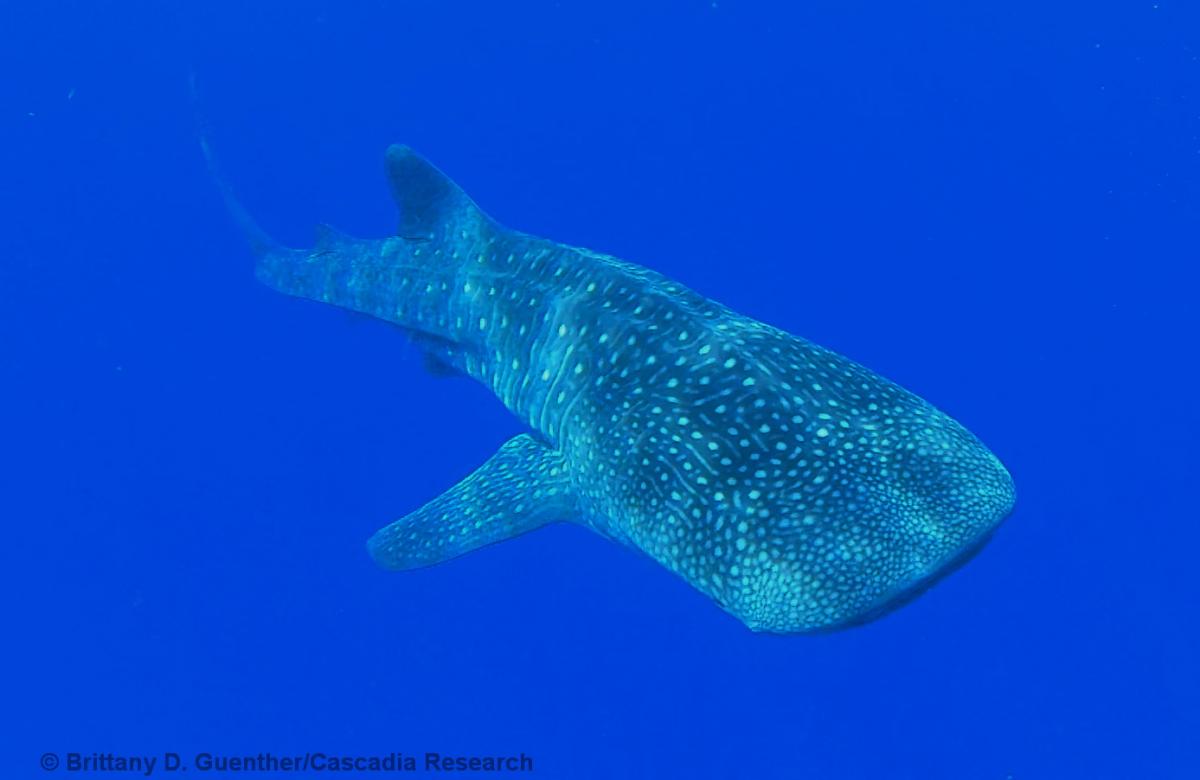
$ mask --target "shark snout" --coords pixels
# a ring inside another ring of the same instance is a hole
[[[823,504],[824,512],[810,504],[792,507],[782,524],[780,536],[789,542],[774,560],[747,573],[741,618],[757,630],[784,633],[821,631],[868,623],[911,601],[976,555],[1012,510],[1016,496],[1010,475],[991,453],[974,443],[960,452],[916,452],[888,479],[875,480],[871,489],[858,494],[855,499]],[[790,604],[788,609],[763,610],[761,604]],[[769,599],[761,598],[764,593],[781,594]]]
[[[1015,490],[1011,476],[995,456],[980,445],[973,443],[950,456],[943,453],[935,456],[941,464],[954,464],[938,470],[924,469],[925,478],[909,486],[907,500],[891,503],[892,515],[884,520],[892,529],[892,560],[887,568],[896,573],[893,579],[882,591],[875,594],[861,614],[847,622],[851,624],[868,622],[906,604],[969,561],[984,548],[997,529],[1012,512],[1015,502]],[[940,478],[929,480],[930,473],[938,473]]]

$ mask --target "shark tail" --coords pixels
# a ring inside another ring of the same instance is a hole
[[[216,185],[231,216],[243,233],[256,257],[261,258],[275,252],[288,251],[284,247],[261,228],[237,198],[231,186],[218,167],[207,136],[202,134],[200,138],[200,144],[210,177]]]
[[[199,144],[209,173],[233,219],[243,233],[256,258],[255,273],[259,281],[284,294],[319,301],[386,320],[402,327],[420,345],[432,370],[438,373],[460,373],[469,347],[450,313],[459,305],[454,282],[460,262],[476,256],[500,230],[451,179],[407,146],[393,144],[386,153],[387,175],[400,215],[396,238],[381,242],[352,238],[326,225],[318,226],[312,249],[287,248],[264,231],[240,202],[218,164],[203,120],[193,77],[191,85]]]
[[[195,118],[195,124],[199,142],[208,173],[220,193],[228,211],[247,239],[256,257],[261,258],[273,252],[289,251],[265,232],[255,221],[237,198],[232,187],[218,164],[210,142],[207,124],[201,108],[201,102],[194,71],[189,76],[189,85]]]

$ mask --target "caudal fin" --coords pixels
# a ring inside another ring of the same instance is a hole
[[[189,84],[195,117],[195,121],[199,144],[201,148],[209,175],[220,193],[229,212],[246,237],[255,255],[260,258],[273,251],[284,250],[282,246],[261,229],[236,197],[232,187],[218,165],[210,143],[208,129],[200,105],[199,93],[196,84],[195,73],[190,73]]]
[[[218,169],[207,138],[201,135],[200,142],[210,176],[216,185],[232,218],[242,231],[256,256],[262,257],[272,252],[284,249],[284,247],[268,235],[254,220],[235,195],[231,186]]]

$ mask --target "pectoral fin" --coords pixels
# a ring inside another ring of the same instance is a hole
[[[525,433],[510,440],[484,464],[462,481],[418,510],[379,530],[368,542],[368,549],[377,563],[385,568],[399,570],[423,567],[450,559],[484,546],[517,536],[551,522],[570,519],[575,512],[575,503],[559,453]]]

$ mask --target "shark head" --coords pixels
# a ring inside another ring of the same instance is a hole
[[[829,443],[796,460],[793,481],[772,491],[754,490],[742,497],[750,502],[743,508],[728,507],[725,522],[734,528],[733,555],[740,556],[720,602],[756,630],[777,633],[801,633],[830,630],[869,622],[911,601],[978,553],[1013,509],[1015,494],[1012,479],[998,459],[956,422],[927,407],[916,425],[906,425],[893,418],[893,426],[871,426],[875,430],[828,432]]]

